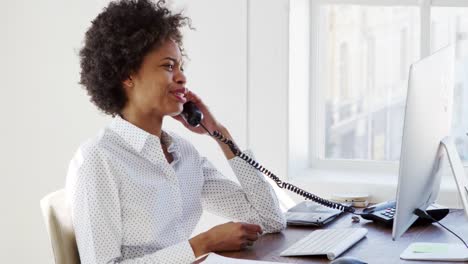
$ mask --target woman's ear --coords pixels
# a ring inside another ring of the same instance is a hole
[[[128,76],[128,78],[123,81],[123,84],[126,89],[129,89],[134,87],[134,82],[132,76]]]

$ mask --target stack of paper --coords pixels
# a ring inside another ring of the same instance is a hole
[[[212,253],[211,252],[203,263],[204,264],[242,264],[246,263],[255,264],[285,264],[287,263],[272,262],[260,261],[248,260],[229,258],[225,257]]]

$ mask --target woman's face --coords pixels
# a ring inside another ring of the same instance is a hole
[[[182,56],[177,43],[172,40],[167,40],[160,47],[149,52],[144,58],[140,69],[135,73],[130,76],[130,78],[124,81],[124,85],[128,100],[125,108],[131,108],[132,112],[143,115],[162,118],[164,116],[168,115],[172,116],[177,115],[182,111],[183,105],[186,101],[185,96],[185,89],[186,79],[183,73],[182,62]]]

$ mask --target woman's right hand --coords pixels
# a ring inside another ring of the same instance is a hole
[[[235,223],[234,222],[230,222],[213,227],[207,231],[189,240],[196,257],[210,252],[233,251],[240,250],[252,245],[258,239],[259,235],[263,232],[261,227],[258,225],[239,222]]]

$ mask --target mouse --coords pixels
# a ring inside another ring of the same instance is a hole
[[[367,262],[365,262],[354,257],[348,256],[344,256],[339,258],[338,258],[330,262],[330,264],[367,264]]]

